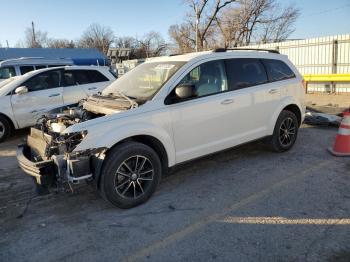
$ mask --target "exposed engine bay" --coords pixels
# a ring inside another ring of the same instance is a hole
[[[89,97],[76,105],[55,109],[42,116],[38,121],[36,126],[32,128],[26,144],[22,146],[23,156],[33,163],[34,167],[27,167],[20,161],[20,165],[25,172],[39,172],[37,179],[37,184],[48,186],[54,185],[58,188],[63,189],[67,189],[67,184],[69,185],[68,189],[73,190],[72,185],[82,180],[92,180],[94,172],[98,162],[104,158],[104,153],[106,149],[102,148],[87,150],[83,152],[72,152],[87,134],[86,131],[68,134],[62,133],[69,126],[107,115],[121,112],[138,107],[141,103],[122,94],[104,96],[97,94]],[[36,173],[31,175],[36,177]]]

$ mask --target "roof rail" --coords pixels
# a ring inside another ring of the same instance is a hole
[[[267,52],[272,53],[280,54],[278,50],[268,49],[249,48],[216,48],[218,49],[214,49],[213,52],[219,52],[234,51],[238,51],[242,50],[247,51],[263,51]]]

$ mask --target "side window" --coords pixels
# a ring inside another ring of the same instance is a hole
[[[48,66],[42,65],[35,65],[35,69],[37,70],[46,68]]]
[[[227,82],[226,77],[225,66],[224,62],[220,60],[221,61],[213,61],[207,62],[195,68],[184,77],[179,84],[193,85],[196,93],[196,97],[200,97],[213,94],[219,93],[227,90]]]
[[[262,64],[258,59],[242,58],[238,58],[236,59],[230,59],[226,60],[226,68],[229,86],[229,90],[235,90],[244,88],[252,86],[266,83],[268,80],[266,72]]]
[[[12,67],[4,67],[0,68],[0,79],[6,79],[11,77],[16,76],[15,69],[15,68],[11,66]]]
[[[278,60],[266,59],[264,59],[262,60],[271,79],[271,81],[278,81],[293,78],[295,77],[295,75],[291,69],[282,61]]]
[[[65,70],[64,73],[64,78],[65,86],[71,86],[76,85],[78,84],[76,80],[75,79],[74,71]]]
[[[109,79],[101,73],[99,71],[93,70],[88,70],[89,79],[91,83],[100,82],[109,81]]]
[[[109,79],[99,72],[95,70],[66,70],[65,73],[65,81],[67,86],[71,85],[75,85],[79,84],[80,85],[99,82],[109,81]]]
[[[65,65],[48,65],[49,68],[54,67],[61,67]]]
[[[38,91],[46,89],[61,87],[61,76],[60,71],[56,70],[54,71],[50,71],[44,72],[35,76],[34,76],[21,85],[23,85],[27,87],[29,92],[34,91]]]
[[[88,70],[72,70],[75,80],[76,84],[82,85],[83,84],[88,84],[90,83],[89,78],[87,71]]]
[[[22,75],[29,72],[34,70],[34,67],[32,66],[20,66],[20,70],[21,74]]]

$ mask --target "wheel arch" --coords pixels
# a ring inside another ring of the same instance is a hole
[[[299,126],[303,123],[301,123],[302,119],[302,114],[300,108],[295,104],[290,104],[286,106],[282,109],[282,111],[285,110],[289,111],[293,113],[294,113],[297,118]]]
[[[167,172],[169,168],[169,157],[165,147],[161,141],[155,137],[150,135],[135,135],[128,137],[121,140],[108,149],[105,153],[105,155],[108,155],[108,151],[109,152],[113,149],[121,144],[130,142],[131,141],[139,142],[148,146],[154,150],[160,159],[162,168],[162,172],[163,174],[167,173]],[[104,159],[96,169],[95,167],[95,174],[96,184],[98,188],[100,186],[101,176],[101,172],[103,168],[105,162]]]
[[[274,128],[277,120],[279,116],[283,110],[287,110],[295,114],[297,118],[299,126],[302,124],[304,111],[303,110],[301,105],[292,97],[286,97],[286,98],[282,100],[280,106],[275,110],[273,115],[271,116],[267,132],[267,134],[265,135],[269,136],[273,134]]]
[[[107,151],[107,152],[122,143],[125,143],[129,141],[133,141],[141,143],[146,145],[152,148],[157,154],[160,159],[162,166],[162,171],[165,173],[169,166],[169,161],[167,152],[164,146],[160,140],[153,136],[149,135],[135,135],[130,137],[129,137],[122,140],[117,143]]]
[[[12,130],[11,131],[15,130],[16,129],[14,121],[8,116],[6,114],[0,113],[0,116],[4,117],[9,123],[11,127]]]

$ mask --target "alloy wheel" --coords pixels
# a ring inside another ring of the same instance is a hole
[[[1,121],[0,124],[0,140],[5,134],[5,126]]]
[[[153,166],[151,162],[147,157],[139,155],[135,155],[127,159],[120,164],[115,174],[114,182],[114,186],[117,194],[124,198],[131,199],[136,199],[142,196],[148,190],[152,183],[154,174],[154,170]]]
[[[289,146],[292,142],[293,144],[293,140],[296,134],[296,126],[292,118],[288,117],[289,118],[284,119],[281,124],[280,126],[279,133],[279,139],[280,143],[284,146]]]

